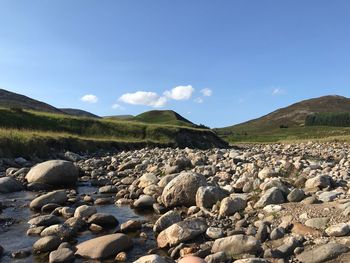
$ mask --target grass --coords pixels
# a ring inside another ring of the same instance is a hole
[[[94,151],[99,149],[118,148],[127,148],[151,146],[176,146],[183,147],[187,146],[188,140],[195,145],[203,145],[203,141],[210,140],[209,136],[215,136],[212,132],[204,130],[174,125],[143,123],[135,121],[122,120],[99,119],[84,117],[76,117],[62,114],[45,113],[32,111],[0,108],[0,155],[5,156],[26,156],[34,154],[40,156],[44,156],[51,152],[56,150],[87,151]]]
[[[227,141],[232,144],[237,143],[262,143],[285,142],[293,142],[313,140],[314,141],[328,141],[335,140],[346,141],[350,141],[350,127],[341,127],[319,126],[305,126],[303,127],[293,127],[282,129],[281,128],[265,130],[236,130],[231,133],[219,132],[218,136],[220,136]]]

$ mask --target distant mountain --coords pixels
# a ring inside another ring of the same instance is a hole
[[[65,113],[71,115],[81,117],[100,118],[102,118],[99,116],[86,111],[78,109],[66,108],[61,108],[58,110],[60,110]]]
[[[62,111],[50,105],[45,103],[28,97],[23,95],[12,92],[2,89],[0,89],[0,107],[7,108],[18,108],[32,110],[46,112],[61,114],[65,114]]]
[[[135,116],[131,115],[116,115],[112,116],[104,116],[103,118],[107,119],[122,120],[131,119]]]
[[[132,118],[132,120],[133,120],[146,123],[161,124],[175,125],[193,127],[197,127],[197,125],[196,125],[179,114],[174,111],[170,110],[151,110],[153,111],[148,111],[140,114]]]
[[[262,117],[239,124],[223,128],[216,129],[217,132],[222,135],[227,135],[231,133],[257,133],[260,131],[268,132],[267,131],[281,128],[294,127],[299,127],[304,125],[307,116],[316,113],[330,112],[334,113],[341,112],[350,112],[350,98],[334,95],[326,96],[305,100],[277,110]]]

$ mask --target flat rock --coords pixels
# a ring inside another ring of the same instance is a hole
[[[325,262],[329,260],[337,258],[338,256],[342,254],[350,251],[349,247],[346,246],[341,244],[332,243],[328,243],[328,244],[318,246],[314,248],[305,251],[296,257],[298,260],[304,263],[314,263]]]
[[[52,203],[60,205],[64,205],[67,201],[68,200],[67,195],[65,190],[60,190],[56,191],[50,192],[49,193],[42,195],[34,199],[30,204],[30,208],[39,210],[45,205]]]

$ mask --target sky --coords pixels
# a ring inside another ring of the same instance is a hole
[[[219,0],[139,0],[49,0],[0,0],[0,88],[23,94],[59,107],[81,108],[101,116],[135,114],[154,109],[169,109],[174,110],[192,121],[214,127],[228,126],[255,118],[304,99],[334,94],[350,97],[350,2],[346,0],[285,0]]]

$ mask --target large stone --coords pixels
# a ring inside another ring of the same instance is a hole
[[[338,223],[340,224],[333,225],[327,228],[325,231],[326,232],[328,236],[333,236],[338,237],[347,235],[350,231],[349,225],[345,223]]]
[[[45,227],[52,225],[60,223],[60,219],[57,216],[53,215],[43,215],[35,217],[28,221],[28,225],[29,224],[33,226],[47,226]]]
[[[60,238],[55,236],[45,236],[47,237],[43,237],[36,241],[33,245],[33,250],[37,253],[41,253],[50,252],[57,249],[61,242]]]
[[[167,263],[170,262],[164,259],[161,256],[154,254],[150,255],[148,255],[141,257],[132,263]]]
[[[235,235],[218,239],[216,240],[215,241],[212,247],[212,253],[216,253],[221,251],[225,252],[228,257],[230,257],[233,255],[248,254],[252,254],[254,255],[258,253],[261,249],[261,243],[255,238],[251,236],[244,235],[238,234],[240,235]]]
[[[258,174],[258,177],[262,180],[267,179],[265,178],[276,177],[278,176],[278,173],[273,169],[269,167],[267,167],[263,168]]]
[[[199,207],[210,208],[219,201],[228,196],[228,192],[219,187],[209,186],[203,186],[198,188],[196,195],[196,206]]]
[[[49,255],[49,263],[67,263],[74,262],[75,258],[74,253],[71,249],[67,248],[60,248],[57,250],[52,251]]]
[[[303,190],[301,189],[296,188],[294,189],[288,194],[287,199],[290,202],[299,202],[303,200],[305,196],[305,194]]]
[[[141,188],[146,188],[148,186],[157,184],[159,180],[153,173],[146,173],[139,178],[139,182],[138,186]]]
[[[264,193],[263,194],[259,200],[255,205],[254,207],[257,208],[261,208],[267,205],[272,204],[280,204],[285,202],[285,200],[282,191],[280,190],[276,187],[273,187],[269,189]]]
[[[141,195],[134,203],[134,208],[139,209],[146,209],[153,208],[153,204],[157,201],[151,196],[147,195]]]
[[[41,209],[43,206],[48,204],[51,203],[62,205],[64,205],[67,201],[68,200],[67,195],[65,190],[60,190],[56,191],[50,192],[49,193],[42,195],[34,199],[30,204],[30,208],[35,209]]]
[[[336,258],[340,255],[344,253],[350,252],[350,248],[344,245],[340,244],[333,243],[329,243],[327,244],[318,246],[309,250],[307,250],[302,253],[296,257],[300,262],[307,263],[314,263],[325,262]]]
[[[305,188],[308,189],[320,189],[325,188],[329,186],[331,186],[332,180],[333,179],[329,176],[325,175],[318,175],[318,176],[308,179],[305,183]]]
[[[207,185],[206,178],[202,175],[195,173],[188,172],[184,172],[179,175],[169,182],[165,187],[163,191],[161,199],[163,203],[166,207],[181,206],[183,205],[188,207],[192,206],[196,204],[196,194],[199,187]]]
[[[74,213],[74,217],[81,218],[87,218],[98,212],[94,206],[82,205],[77,208]]]
[[[52,161],[47,161],[39,164],[33,167],[26,176],[27,181],[30,183],[36,182],[56,186],[71,186],[76,184],[78,176],[78,170],[72,162],[60,160],[50,160]]]
[[[76,246],[77,250],[75,255],[80,256],[84,258],[95,259],[104,259],[108,258],[115,257],[119,252],[124,251],[132,247],[132,241],[127,235],[118,233],[119,234],[112,234],[94,238],[79,244]]]
[[[245,208],[247,205],[247,201],[239,197],[226,197],[221,201],[219,213],[222,216],[230,216],[245,209]]]
[[[4,178],[0,178],[0,193],[7,193],[19,191],[23,190],[24,187],[23,186],[20,182],[15,179],[11,177],[2,177]]]
[[[168,212],[161,216],[155,223],[153,228],[154,232],[160,232],[169,227],[175,223],[180,222],[182,219],[180,214],[176,211],[168,211]]]
[[[169,246],[173,246],[178,244],[192,239],[205,232],[207,228],[206,222],[202,219],[196,218],[197,219],[192,219],[179,222],[172,225],[164,230],[158,235],[157,240],[158,246],[162,248]]]

